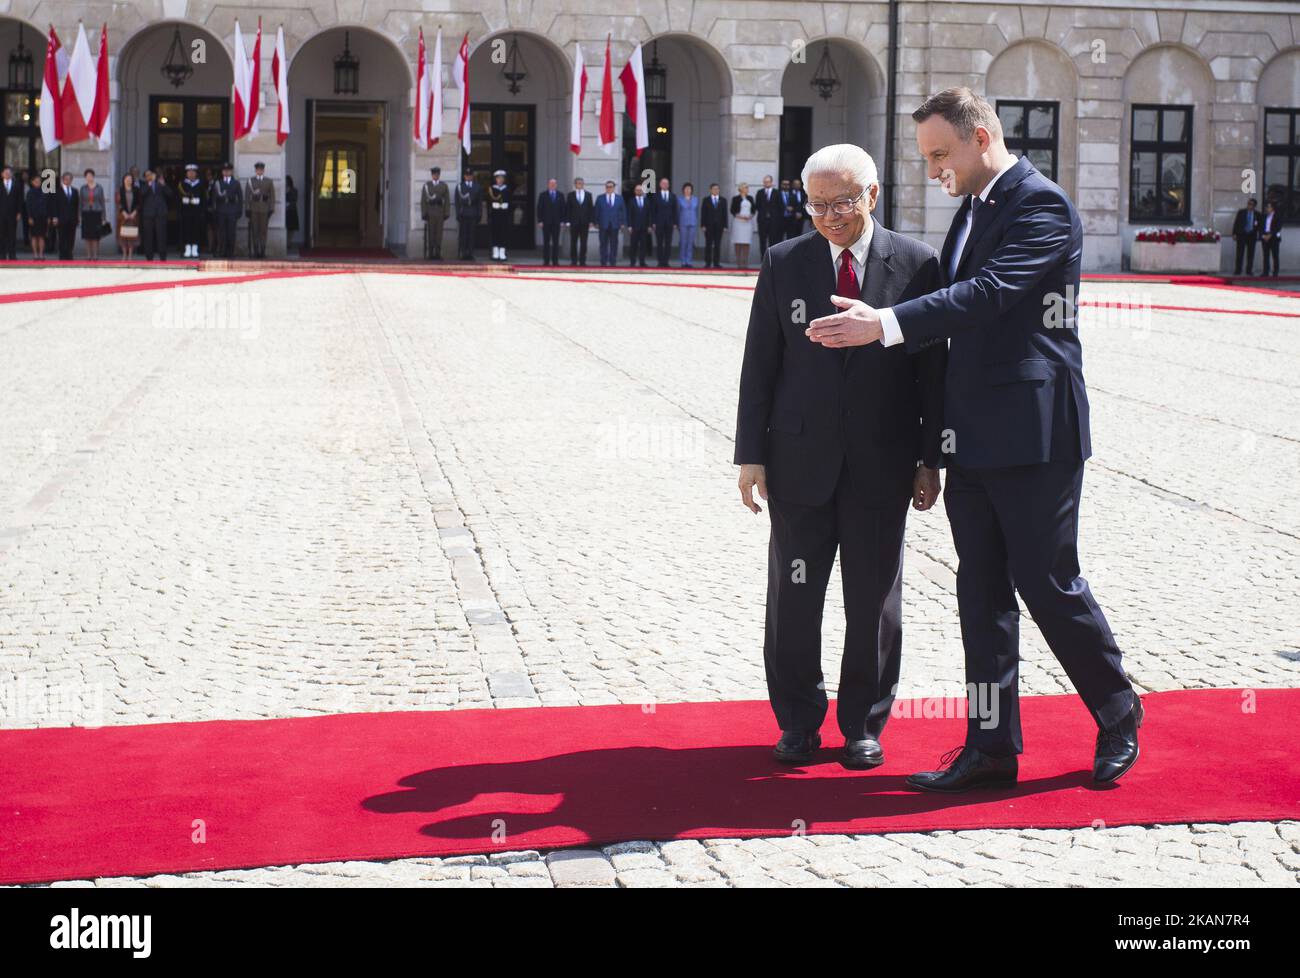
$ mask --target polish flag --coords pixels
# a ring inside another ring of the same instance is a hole
[[[96,75],[95,101],[88,127],[89,131],[96,136],[99,150],[110,148],[112,142],[108,44],[107,39],[107,28],[105,23],[101,29],[100,43]]]
[[[607,154],[612,154],[617,143],[615,132],[615,120],[613,100],[611,55],[609,34],[607,36],[599,114],[599,137],[601,149]]]
[[[468,75],[469,50],[468,45],[468,34],[466,31],[453,66],[453,75],[460,93],[461,101],[458,126],[458,138],[466,154],[470,153],[471,135],[469,122],[470,108],[470,97]]]
[[[261,19],[259,16],[257,34],[250,63],[248,117],[246,135],[256,135],[260,132],[259,119],[261,104],[260,73],[262,28]]]
[[[413,139],[416,147],[420,149],[428,149],[428,116],[430,104],[430,87],[424,35],[421,27],[419,31],[417,59],[417,73],[415,91],[415,103],[413,117]]]
[[[648,123],[645,94],[644,74],[642,56],[642,47],[638,43],[619,77],[625,98],[626,112],[635,124],[636,130],[636,152],[638,156],[648,145]]]
[[[83,25],[79,24],[77,37],[63,87],[61,98],[63,121],[63,143],[73,144],[90,138],[91,134],[88,123],[92,117],[95,105],[96,73]]]
[[[437,144],[442,136],[443,108],[442,73],[441,28],[439,28],[435,40],[434,59],[429,73],[430,97],[430,106],[428,112],[427,147],[431,148]]]
[[[575,44],[576,54],[571,100],[571,120],[570,149],[575,154],[579,154],[581,149],[581,120],[588,78],[581,50],[580,44]]]
[[[277,145],[283,145],[290,135],[290,105],[287,80],[287,59],[282,25],[278,28],[272,64],[272,72],[277,104]]]
[[[66,74],[68,58],[55,31],[51,26],[48,36],[39,112],[41,137],[45,151],[49,152],[62,144],[64,131],[60,100],[60,75]]]
[[[248,107],[250,103],[249,82],[249,66],[238,19],[235,23],[233,60],[234,64],[234,78],[232,98],[233,106],[233,139],[238,142],[247,132]]]

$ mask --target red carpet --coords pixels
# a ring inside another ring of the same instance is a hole
[[[1116,787],[1093,788],[1089,772],[1095,727],[1075,696],[1026,698],[1024,713],[1026,747],[1017,790],[946,797],[903,792],[901,779],[912,770],[927,768],[962,738],[963,720],[894,718],[886,733],[887,764],[871,772],[848,772],[835,763],[833,736],[816,763],[804,769],[782,768],[768,756],[776,731],[766,702],[591,707],[362,714],[292,719],[0,732],[0,881],[9,883],[328,861],[549,848],[640,839],[777,836],[803,825],[810,834],[1013,827],[1043,827],[1294,819],[1300,816],[1300,775],[1295,748],[1300,689],[1255,691],[1253,712],[1244,712],[1241,691],[1207,690],[1149,694],[1140,762]],[[191,841],[201,827],[207,841]]]

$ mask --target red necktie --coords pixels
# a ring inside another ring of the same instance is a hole
[[[860,298],[861,292],[852,263],[852,255],[850,249],[846,248],[841,252],[837,288],[837,294],[851,298]]]

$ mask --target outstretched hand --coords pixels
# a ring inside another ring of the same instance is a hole
[[[879,314],[875,309],[861,300],[832,294],[831,301],[842,311],[813,320],[805,331],[810,340],[828,347],[838,348],[867,345],[882,339],[883,335]]]

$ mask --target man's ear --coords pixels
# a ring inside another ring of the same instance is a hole
[[[868,214],[873,213],[877,204],[880,186],[878,182],[871,186],[868,196]]]

